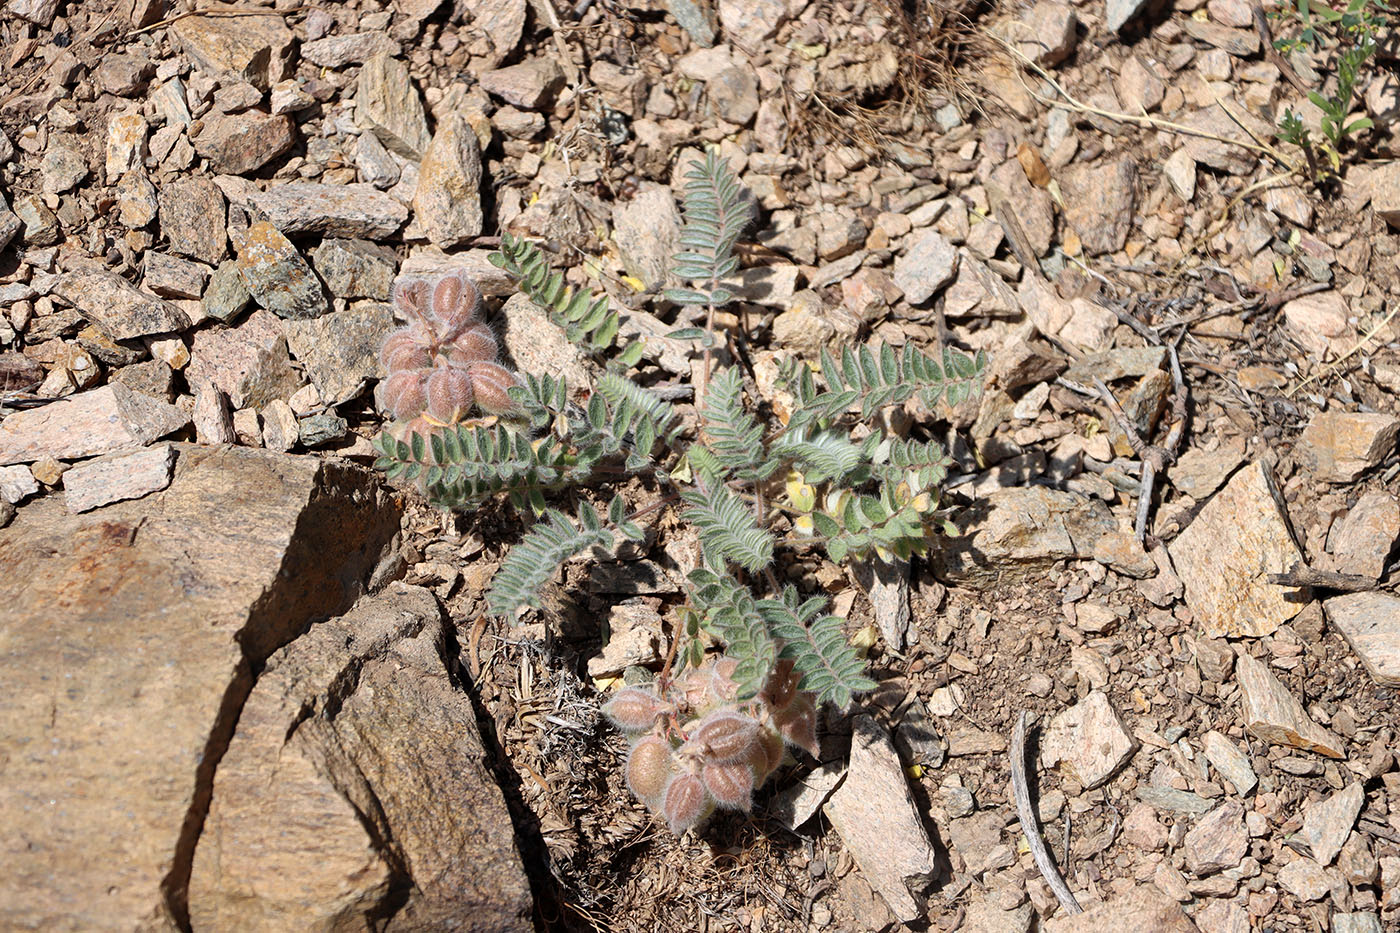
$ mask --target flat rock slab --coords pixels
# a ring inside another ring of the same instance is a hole
[[[323,401],[335,405],[351,400],[360,393],[369,379],[380,377],[378,350],[395,325],[390,305],[374,302],[361,302],[350,308],[311,320],[286,322],[287,344],[316,387]]]
[[[1031,579],[1058,560],[1092,558],[1097,540],[1118,527],[1108,507],[1100,500],[1038,486],[1011,488],[994,492],[954,516],[962,536],[948,540],[933,556],[940,577],[946,581],[979,587]]]
[[[53,288],[54,293],[78,309],[79,313],[115,341],[184,330],[192,323],[182,310],[166,301],[142,291],[114,273],[103,271],[78,271],[62,275]]]
[[[1186,599],[1207,637],[1256,637],[1271,634],[1279,625],[1296,615],[1305,605],[1297,589],[1267,583],[1266,575],[1285,572],[1303,558],[1289,530],[1281,497],[1267,465],[1256,461],[1241,469],[1168,547],[1174,567],[1186,590]]]
[[[1317,478],[1328,482],[1341,483],[1352,482],[1367,470],[1377,465],[1395,451],[1400,431],[1400,418],[1385,414],[1330,411],[1315,415],[1299,438],[1297,450],[1300,461],[1310,466]]]
[[[1340,738],[1311,719],[1300,702],[1284,684],[1262,663],[1242,651],[1236,661],[1236,679],[1240,688],[1242,708],[1246,728],[1257,737],[1272,744],[1289,746],[1318,753],[1331,758],[1345,758],[1344,745]]]
[[[470,697],[452,684],[444,618],[434,596],[422,588],[396,584],[341,617],[322,623],[272,656],[243,707],[234,735],[215,775],[209,811],[194,856],[189,895],[190,920],[195,929],[250,929],[321,930],[360,928],[364,915],[411,917],[414,928],[531,931],[531,898],[503,794],[491,774]],[[364,816],[367,802],[373,806],[373,827]]]
[[[162,444],[135,452],[109,455],[76,466],[64,473],[65,504],[69,512],[76,514],[121,500],[137,499],[167,487],[170,483],[176,450],[169,444]]]
[[[864,879],[883,897],[894,916],[908,924],[924,915],[925,908],[921,892],[938,874],[937,857],[907,784],[897,752],[888,733],[868,715],[859,715],[852,720],[853,732],[849,768],[845,779],[823,808],[855,860]]]
[[[8,837],[26,844],[0,846],[0,902],[6,905],[6,923],[22,929],[103,930],[166,928],[186,917],[186,890],[197,833],[205,815],[213,779],[259,665],[310,624],[348,609],[398,530],[400,513],[371,472],[326,461],[247,449],[180,446],[170,487],[140,500],[119,502],[83,516],[69,516],[55,496],[33,502],[0,535],[0,606],[0,746],[6,750],[5,779],[0,782],[0,816]]]
[[[1062,711],[1050,721],[1041,742],[1041,761],[1047,767],[1058,766],[1086,789],[1097,787],[1108,781],[1132,756],[1138,745],[1105,694],[1095,689],[1072,708]]]
[[[1185,836],[1185,854],[1187,867],[1198,877],[1238,866],[1248,852],[1249,838],[1243,805],[1235,800],[1229,800],[1203,816]]]
[[[1305,807],[1301,836],[1308,844],[1314,858],[1322,866],[1330,865],[1340,852],[1348,837],[1365,802],[1365,794],[1361,783],[1354,783],[1343,790]]]
[[[134,391],[119,382],[77,394],[45,406],[13,413],[0,422],[0,465],[33,462],[47,456],[57,459],[76,459],[144,446],[189,424],[191,416],[172,405]]]
[[[1090,905],[1079,915],[1070,915],[1060,912],[1043,924],[1044,933],[1145,933],[1198,933],[1198,928],[1185,913],[1177,902],[1152,885],[1141,885],[1133,890],[1106,901]]]
[[[308,182],[296,182],[277,186],[263,192],[249,193],[249,204],[263,212],[274,226],[285,234],[315,233],[325,236],[383,240],[395,233],[408,219],[408,209],[396,199],[368,184],[332,185]]]
[[[1338,596],[1326,601],[1324,605],[1328,618],[1343,635],[1361,660],[1374,681],[1385,686],[1400,686],[1400,597],[1388,593],[1374,592],[1362,592]]]

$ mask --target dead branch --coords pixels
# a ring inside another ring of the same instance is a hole
[[[1064,909],[1071,914],[1083,913],[1081,908],[1052,859],[1039,829],[1037,815],[1031,800],[1027,776],[1025,740],[1032,713],[1023,710],[1018,718],[1013,734],[1011,745],[1011,782],[1020,826],[1027,839],[1037,867]]]
[[[1286,573],[1268,575],[1267,579],[1270,584],[1292,587],[1316,587],[1345,592],[1358,592],[1371,591],[1380,588],[1379,580],[1363,575],[1341,573],[1316,569],[1308,566],[1301,562],[1294,562]]]

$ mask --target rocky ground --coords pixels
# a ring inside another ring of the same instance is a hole
[[[1391,161],[1400,91],[1389,57],[1365,74],[1357,105],[1376,121],[1325,186],[1273,129],[1286,107],[1318,120],[1303,91],[1334,81],[1328,54],[1274,55],[1245,0],[949,5],[871,0],[370,0],[190,8],[160,0],[7,0],[0,15],[0,410],[0,809],[0,897],[7,929],[367,929],[1171,931],[1376,933],[1400,927],[1400,772],[1395,753],[1400,675],[1399,331],[1400,163]],[[716,143],[756,199],[736,311],[719,315],[759,403],[781,418],[780,363],[865,341],[987,350],[991,363],[981,396],[955,410],[896,412],[900,429],[945,440],[957,463],[948,491],[963,535],[914,565],[843,569],[813,558],[793,571],[831,596],[881,684],[849,717],[827,717],[821,757],[784,765],[749,816],[724,815],[678,840],[629,797],[618,770],[625,744],[597,715],[598,697],[632,665],[659,666],[695,543],[663,512],[648,545],[612,562],[570,564],[541,611],[516,628],[484,616],[482,591],[522,526],[506,506],[446,517],[371,473],[378,344],[395,323],[387,299],[396,275],[465,267],[482,281],[510,363],[588,383],[586,359],[485,260],[501,231],[542,239],[573,283],[608,292],[648,351],[637,378],[684,393],[700,362],[665,334],[680,318],[660,297],[677,232],[678,167]],[[1036,714],[1026,772],[1048,849],[1084,914],[1061,904],[1032,857],[1011,794],[1013,728],[1024,710]],[[1134,533],[1144,462],[1160,466],[1141,544]]]

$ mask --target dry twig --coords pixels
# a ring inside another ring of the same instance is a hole
[[[1317,587],[1344,592],[1360,592],[1379,589],[1379,581],[1366,575],[1341,573],[1315,569],[1301,562],[1294,562],[1286,573],[1270,574],[1267,579],[1270,584],[1292,587]]]
[[[1018,718],[1013,734],[1011,745],[1011,771],[1012,789],[1021,828],[1026,837],[1037,867],[1065,910],[1072,914],[1082,913],[1082,909],[1055,864],[1046,846],[1038,825],[1037,815],[1031,799],[1027,775],[1025,741],[1032,714],[1028,711],[1023,711]]]
[[[1145,442],[1106,384],[1101,379],[1095,378],[1095,385],[1101,398],[1108,407],[1142,465],[1138,494],[1138,506],[1135,524],[1135,537],[1139,543],[1145,543],[1146,529],[1156,478],[1175,462],[1182,441],[1189,400],[1189,396],[1175,347],[1168,345],[1173,383],[1172,427],[1163,445],[1150,445]]]

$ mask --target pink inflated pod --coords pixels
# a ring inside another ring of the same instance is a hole
[[[762,729],[759,734],[758,739],[748,761],[749,766],[754,774],[755,785],[759,787],[778,767],[783,759],[784,745],[781,736],[770,729]]]
[[[440,325],[439,336],[444,343],[450,341],[478,321],[481,303],[480,291],[472,280],[459,271],[443,275],[434,285],[432,296],[432,313]]]
[[[382,393],[384,406],[392,412],[397,419],[410,419],[421,415],[427,407],[426,372],[419,370],[403,370],[392,374],[384,383]]]
[[[673,774],[674,760],[670,743],[658,736],[646,736],[631,746],[625,770],[628,788],[637,798],[650,807],[659,808],[663,802],[663,794]]]
[[[432,292],[431,283],[421,277],[401,277],[393,284],[392,301],[399,314],[410,322],[419,322],[428,323]]]
[[[442,364],[431,371],[426,384],[427,413],[444,424],[457,424],[471,408],[474,398],[474,382],[465,372]]]
[[[755,785],[755,776],[747,763],[736,762],[727,764],[709,763],[702,768],[701,777],[707,791],[716,804],[723,808],[748,812],[752,806],[752,797]]]
[[[711,803],[703,783],[699,777],[690,773],[682,773],[671,778],[663,792],[662,813],[673,832],[679,835],[699,822],[709,811]]]
[[[759,696],[775,710],[784,709],[790,704],[797,693],[801,675],[794,670],[794,660],[784,658],[778,660]]]
[[[691,734],[689,745],[692,749],[697,750],[710,761],[718,763],[745,762],[751,753],[759,732],[758,723],[753,719],[731,712],[720,710],[703,719]]]
[[[403,339],[390,338],[381,350],[381,361],[388,376],[402,371],[428,369],[432,364],[432,357],[422,343],[414,342],[416,334],[406,334]]]
[[[478,323],[458,335],[445,348],[449,361],[455,365],[462,366],[478,361],[496,361],[499,351],[498,343],[493,333],[487,325]]]
[[[732,658],[724,657],[716,661],[713,667],[710,684],[710,693],[713,698],[722,703],[732,702],[738,695],[739,685],[733,678],[739,662]]]
[[[386,372],[391,373],[397,369],[412,368],[401,364],[394,365],[395,358],[404,353],[422,351],[426,343],[426,337],[417,325],[396,329],[386,337],[379,351],[379,359]]]
[[[820,753],[816,730],[817,720],[817,710],[813,696],[809,693],[800,693],[787,708],[774,715],[774,722],[783,738],[789,744],[804,749],[815,757],[819,757]]]
[[[652,692],[641,687],[631,686],[620,689],[609,702],[603,706],[603,712],[623,732],[640,732],[651,728],[659,717],[670,708],[665,704]]]
[[[468,363],[467,371],[474,389],[476,404],[482,411],[491,414],[506,414],[515,410],[516,406],[508,391],[510,387],[517,385],[516,378],[511,371],[496,363],[484,361]]]

